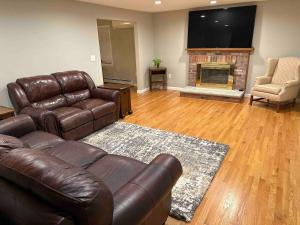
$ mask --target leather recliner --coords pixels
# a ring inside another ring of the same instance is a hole
[[[120,95],[118,91],[113,91],[104,89],[96,88],[94,83],[87,73],[80,71],[66,71],[49,75],[29,77],[18,79],[13,83],[7,85],[9,96],[17,114],[27,114],[33,118],[38,128],[38,129],[46,131],[62,137],[65,139],[77,140],[116,121],[119,115],[119,107]]]
[[[0,221],[6,224],[19,225],[161,225],[165,223],[171,207],[171,190],[182,172],[181,164],[175,157],[165,154],[159,155],[148,165],[134,159],[116,155],[111,155],[100,149],[80,142],[72,141],[66,141],[59,137],[52,134],[37,130],[33,120],[27,115],[20,115],[0,122]]]

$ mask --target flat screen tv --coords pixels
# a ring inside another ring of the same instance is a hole
[[[188,48],[252,48],[252,43],[256,12],[256,6],[245,6],[241,7],[237,7],[216,9],[209,10],[193,11],[189,12],[188,44]]]

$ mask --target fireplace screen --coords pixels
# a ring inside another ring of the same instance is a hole
[[[233,78],[231,74],[231,65],[229,64],[224,64],[211,63],[207,64],[203,64],[199,65],[198,72],[198,86],[204,86],[204,85],[208,86],[228,88],[232,88],[233,82]]]

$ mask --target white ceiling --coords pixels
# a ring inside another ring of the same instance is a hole
[[[77,0],[79,1],[92,3],[109,6],[126,9],[149,12],[158,12],[185,9],[200,7],[210,6],[210,0],[162,0],[162,4],[160,5],[156,5],[154,4],[154,0]],[[265,1],[263,0],[218,0],[218,3],[213,6],[232,4],[240,3],[244,3],[256,1]]]

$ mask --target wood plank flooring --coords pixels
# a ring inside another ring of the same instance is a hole
[[[294,225],[300,224],[300,108],[299,104],[291,110],[284,110],[280,113],[276,113],[274,109],[255,102],[252,107],[245,103],[235,103],[179,97],[179,93],[175,91],[156,91],[137,95],[133,93],[132,100],[134,113],[126,117],[124,121],[134,123],[145,126],[170,131],[228,144],[230,149],[219,171],[215,177],[210,187],[190,224],[195,225]],[[165,225],[183,225],[187,223],[169,218]]]

